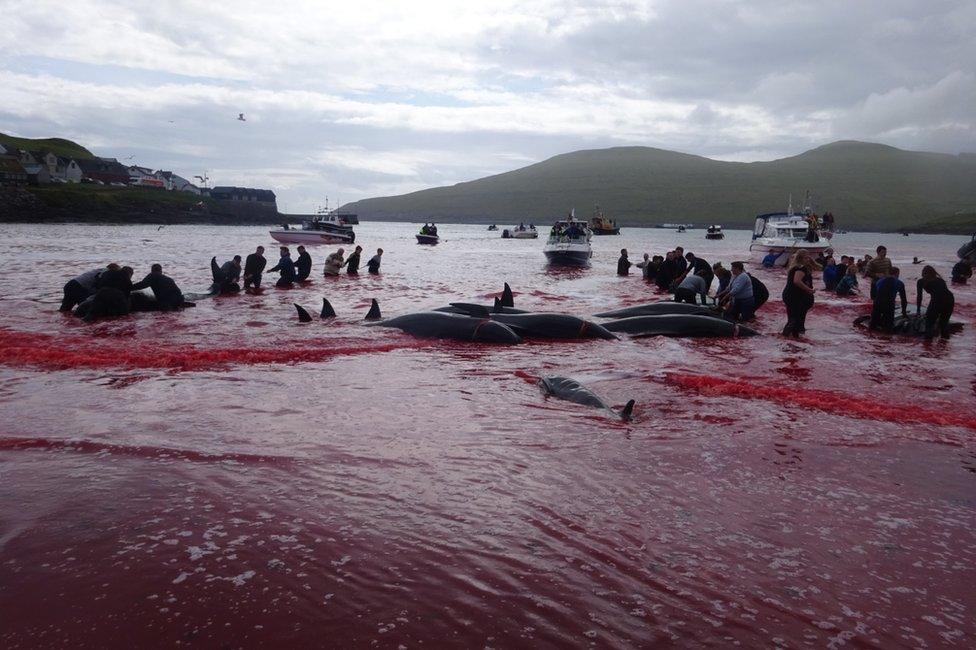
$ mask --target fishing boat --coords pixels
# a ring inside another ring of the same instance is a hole
[[[682,233],[686,232],[686,227],[683,225],[678,225],[676,230],[678,233]]]
[[[804,250],[814,256],[831,249],[832,232],[816,227],[816,220],[809,205],[809,193],[803,213],[794,214],[791,199],[787,211],[757,215],[749,251],[762,258],[771,253],[780,253],[775,262],[776,266],[785,266],[792,254],[799,250]]]
[[[609,219],[600,209],[598,204],[595,208],[594,214],[591,218],[589,224],[590,229],[594,235],[619,235],[620,229],[616,225],[615,221]]]
[[[493,224],[492,224],[488,226],[487,230],[490,231],[497,231],[497,225]]]
[[[503,229],[501,236],[502,238],[521,239],[534,239],[538,237],[538,232],[534,225],[525,226],[524,224],[520,224],[519,226]]]
[[[423,234],[417,234],[416,236],[418,244],[435,245],[439,242],[439,238],[437,235]]]
[[[589,264],[592,254],[591,240],[592,234],[586,221],[577,220],[571,215],[568,219],[556,221],[545,245],[543,251],[549,263],[555,265],[585,266]]]
[[[724,239],[724,234],[721,225],[710,225],[707,229],[705,235],[706,239],[713,240],[717,240]]]
[[[279,229],[269,231],[270,236],[278,242],[310,245],[321,244],[350,244],[355,242],[355,234],[351,225],[337,211],[315,214],[312,219],[303,222],[301,228],[292,228],[287,222]]]

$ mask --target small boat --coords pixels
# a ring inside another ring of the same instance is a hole
[[[300,229],[290,227],[287,223],[282,225],[281,229],[269,231],[270,236],[278,242],[310,245],[321,244],[350,244],[355,242],[355,234],[351,225],[346,222],[338,212],[334,211],[315,215],[311,220],[304,221]]]
[[[715,240],[724,239],[724,234],[721,225],[712,225],[707,228],[705,237],[706,239]]]
[[[417,234],[416,236],[418,244],[436,245],[439,241],[439,237],[437,235],[423,234]]]
[[[679,233],[685,233],[686,231],[686,227],[683,225],[678,225],[677,229],[675,230]]]
[[[492,224],[488,226],[487,230],[490,231],[497,231],[497,226],[494,224]]]
[[[538,232],[534,225],[525,226],[524,224],[510,228],[506,228],[502,232],[501,238],[524,239],[534,239],[538,237]]]
[[[568,219],[556,221],[549,237],[543,249],[544,254],[550,264],[559,265],[587,266],[592,256],[591,238],[592,234],[586,222],[577,220],[571,215]]]
[[[669,229],[674,229],[680,232],[684,232],[688,229],[693,228],[693,224],[664,223],[654,226],[658,228]]]
[[[607,218],[597,205],[595,208],[594,214],[591,218],[589,224],[590,229],[594,235],[619,235],[620,229],[616,225],[615,221]]]
[[[776,260],[776,266],[785,266],[793,253],[799,250],[805,250],[815,257],[831,248],[830,240],[834,233],[811,226],[816,222],[809,207],[805,208],[803,214],[794,214],[792,208],[791,199],[787,212],[761,214],[756,217],[750,252],[764,257],[771,252],[781,253]]]

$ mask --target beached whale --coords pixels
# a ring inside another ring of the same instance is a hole
[[[615,411],[593,392],[574,379],[560,376],[548,376],[540,379],[539,386],[545,394],[561,399],[587,406],[603,409],[624,420],[630,420],[635,402],[632,398],[620,412]]]
[[[552,338],[569,338],[573,339],[584,338],[617,339],[615,335],[599,324],[566,314],[550,313],[526,313],[516,314],[491,312],[482,306],[459,303],[451,304],[460,309],[466,309],[468,315],[479,318],[489,318],[507,325],[522,336]]]
[[[718,316],[717,312],[711,307],[671,301],[657,301],[609,311],[601,312],[593,315],[599,318],[611,318],[616,319],[637,316],[679,314],[713,316]]]
[[[894,317],[891,333],[909,336],[921,337],[925,335],[926,323],[925,312],[923,311],[919,314],[912,314],[905,316],[899,314]],[[854,325],[865,329],[869,327],[871,315],[864,315],[854,320]],[[963,329],[963,323],[954,321],[950,321],[949,326],[950,333],[957,333]]]
[[[368,323],[372,326],[397,328],[414,336],[478,342],[513,344],[521,343],[521,337],[505,324],[487,319],[440,312],[420,312]]]
[[[664,315],[634,316],[611,321],[603,324],[608,331],[626,333],[634,337],[662,336],[675,337],[734,337],[759,335],[756,331],[746,326],[711,316],[680,314],[666,314]]]

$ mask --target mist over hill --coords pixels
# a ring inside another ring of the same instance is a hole
[[[756,213],[785,210],[791,193],[795,209],[801,208],[805,191],[811,190],[815,211],[833,211],[841,228],[896,230],[961,213],[972,213],[976,204],[976,154],[952,155],[901,150],[891,146],[853,141],[838,141],[792,157],[765,162],[728,162],[649,147],[622,147],[578,151],[560,155],[520,169],[467,182],[395,196],[366,199],[342,206],[366,219],[503,223],[523,221],[547,223],[575,207],[577,216],[589,216],[596,203],[621,225],[648,225],[675,221],[751,227]]]

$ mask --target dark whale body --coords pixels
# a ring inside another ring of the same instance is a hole
[[[662,315],[636,316],[603,323],[608,331],[626,333],[636,337],[657,336],[682,337],[726,337],[755,336],[759,333],[746,326],[711,316],[674,314]]]
[[[522,339],[517,333],[503,323],[481,318],[437,312],[419,312],[372,323],[373,326],[397,328],[407,333],[420,337],[439,338],[478,342],[513,344],[520,343]]]
[[[600,318],[612,318],[616,319],[636,316],[677,314],[714,316],[717,312],[706,306],[695,305],[670,301],[660,301],[594,314],[594,316]]]
[[[593,392],[574,379],[560,376],[548,376],[540,379],[539,384],[543,392],[554,397],[583,405],[606,410],[625,420],[631,419],[635,401],[631,399],[620,413],[615,411]]]

